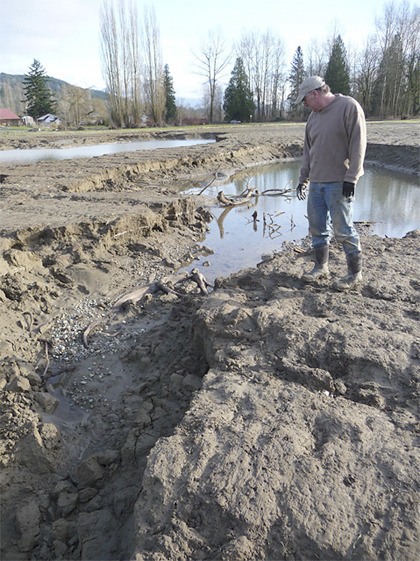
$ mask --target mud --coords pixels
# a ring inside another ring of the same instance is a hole
[[[171,561],[176,560],[272,561],[285,560],[416,560],[419,556],[418,490],[419,310],[418,253],[420,231],[395,239],[363,235],[364,279],[359,291],[335,293],[331,283],[346,270],[339,246],[332,245],[332,279],[314,287],[303,283],[299,276],[312,265],[309,240],[284,245],[254,268],[218,280],[205,297],[191,279],[172,285],[171,280],[181,266],[194,267],[195,258],[209,252],[202,244],[211,216],[207,197],[187,197],[180,192],[187,185],[223,184],[236,172],[258,164],[301,155],[303,124],[202,127],[177,133],[215,136],[217,143],[193,147],[25,165],[1,166],[0,346],[1,490],[2,501],[1,558],[5,561],[34,559]],[[368,123],[368,160],[418,176],[418,123]],[[148,132],[13,133],[0,131],[0,147],[55,147],[143,138]],[[137,301],[115,309],[118,297],[157,281],[174,290],[152,292]],[[82,339],[87,327],[94,325],[87,341]]]

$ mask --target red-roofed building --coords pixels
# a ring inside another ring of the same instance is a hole
[[[18,116],[13,112],[9,109],[5,108],[0,108],[0,124],[1,126],[10,125],[19,125],[21,124],[21,120],[19,116]]]

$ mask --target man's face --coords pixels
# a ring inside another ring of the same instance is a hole
[[[304,105],[309,108],[313,111],[319,111],[322,107],[320,103],[320,92],[316,90],[312,90],[304,97],[303,102]]]

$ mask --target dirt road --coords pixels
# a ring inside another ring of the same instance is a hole
[[[265,125],[195,128],[195,135],[212,135],[218,142],[192,147],[73,160],[1,167],[0,343],[1,493],[2,498],[1,557],[4,561],[66,559],[163,561],[182,560],[233,561],[418,559],[418,449],[419,358],[418,323],[419,295],[418,268],[419,230],[399,239],[363,236],[365,263],[364,282],[360,290],[346,295],[332,290],[329,281],[320,286],[306,286],[299,277],[312,263],[308,242],[289,245],[254,268],[217,281],[205,297],[191,277],[178,282],[177,270],[207,250],[201,246],[210,217],[206,197],[190,198],[179,193],[186,182],[204,186],[211,181],[222,184],[231,174],[249,166],[301,155],[303,124]],[[368,160],[419,175],[418,122],[368,123]],[[150,133],[113,131],[98,133],[0,133],[0,149],[85,144],[136,139]],[[343,253],[332,245],[333,280],[344,272]],[[120,306],[117,299],[127,293],[129,300]],[[192,132],[176,130],[182,137]]]

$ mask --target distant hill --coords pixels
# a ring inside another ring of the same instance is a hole
[[[0,107],[10,109],[18,115],[23,115],[25,111],[25,98],[23,86],[25,75],[13,75],[4,73],[0,73]],[[48,76],[47,81],[48,85],[57,100],[59,102],[64,90],[71,88],[84,89],[72,85],[62,80]],[[98,90],[89,89],[90,95],[92,100],[96,99],[105,102],[107,98],[106,92]]]

